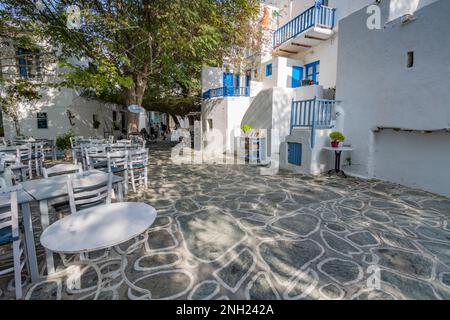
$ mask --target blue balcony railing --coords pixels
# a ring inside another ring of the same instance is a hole
[[[329,129],[333,127],[332,121],[333,109],[338,101],[333,100],[319,99],[315,98],[310,100],[294,101],[292,102],[291,117],[291,132],[295,127],[304,128],[311,128],[311,148],[314,148],[315,142],[315,129]]]
[[[248,96],[250,95],[250,91],[249,87],[221,87],[219,88],[211,89],[203,93],[203,99],[208,99],[220,97],[231,97]]]
[[[319,10],[315,5],[302,13],[284,25],[274,32],[273,37],[273,45],[274,49],[289,40],[295,37],[309,29],[313,27],[318,27],[330,29],[333,29],[335,25],[336,9],[324,6],[322,6]]]

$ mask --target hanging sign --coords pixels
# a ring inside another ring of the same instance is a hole
[[[145,111],[145,109],[137,105],[132,105],[128,106],[128,111],[134,113],[144,113]]]

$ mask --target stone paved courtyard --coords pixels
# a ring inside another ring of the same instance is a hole
[[[128,201],[144,201],[158,210],[158,218],[149,232],[147,250],[141,249],[129,256],[126,271],[128,277],[137,287],[150,290],[152,299],[450,299],[450,200],[429,193],[379,181],[370,181],[353,178],[319,177],[285,174],[261,176],[257,167],[230,165],[173,165],[170,160],[169,145],[158,145],[151,148],[151,167],[149,171],[149,191],[128,197]],[[80,290],[67,290],[68,276],[63,272],[48,280],[33,286],[27,284],[25,288],[26,299],[92,299],[96,291],[97,276],[87,267],[82,276]],[[100,286],[104,289],[99,299],[120,299],[139,298],[142,293],[128,287],[117,274]],[[9,278],[4,278],[0,287],[0,299],[13,298]],[[105,273],[117,271],[121,260],[110,259],[101,270]],[[381,278],[380,289],[375,289],[367,284],[376,284],[374,274]],[[45,264],[40,250],[40,268]],[[35,226],[40,224],[35,216]]]

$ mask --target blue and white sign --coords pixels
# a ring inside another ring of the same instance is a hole
[[[136,105],[131,105],[129,106],[128,107],[128,111],[134,113],[144,113],[145,111],[145,109],[140,106]]]

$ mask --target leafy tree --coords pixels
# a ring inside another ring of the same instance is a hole
[[[7,83],[3,83],[3,88],[2,93],[0,96],[0,106],[2,111],[11,118],[14,124],[17,137],[21,135],[20,122],[22,115],[27,114],[27,112],[40,97],[41,97],[38,86],[27,80],[19,79],[20,80],[11,81]]]
[[[107,101],[128,105],[135,104],[141,105],[150,110],[167,110],[171,113],[188,110],[200,103],[201,69],[203,65],[221,65],[224,59],[238,60],[242,52],[241,48],[254,46],[259,30],[253,23],[258,13],[259,1],[253,0],[85,0],[74,1],[54,0],[0,0],[0,16],[8,16],[12,26],[18,26],[34,39],[45,40],[58,50],[58,55],[61,59],[61,65],[68,71],[61,85],[86,88],[85,94]],[[69,5],[77,5],[80,10],[79,25],[76,13],[66,11]],[[82,64],[74,64],[72,57],[76,57],[87,62]],[[71,22],[75,16],[75,28],[68,28],[67,21]],[[130,129],[135,131],[137,122],[135,118]]]

